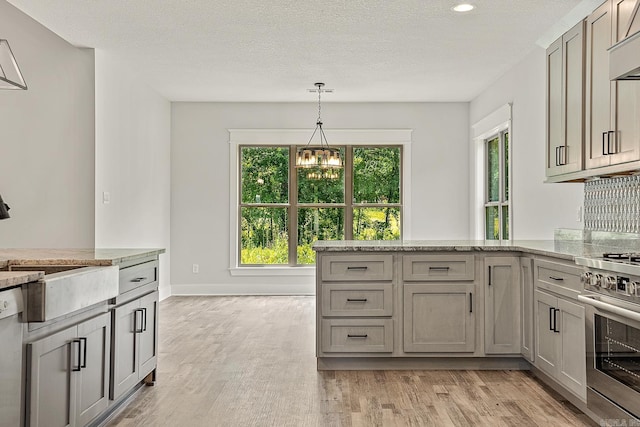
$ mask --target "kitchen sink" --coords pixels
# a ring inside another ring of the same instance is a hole
[[[10,265],[2,270],[9,271],[44,271],[44,278],[37,282],[24,285],[24,296],[25,300],[23,318],[29,322],[45,322],[115,297],[119,294],[119,266],[88,266],[66,265],[61,266],[49,265]]]

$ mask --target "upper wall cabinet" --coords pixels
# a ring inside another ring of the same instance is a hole
[[[583,180],[593,176],[603,176],[640,170],[640,81],[611,81],[609,70],[609,48],[618,42],[640,31],[640,0],[609,0],[596,9],[593,13],[551,45],[547,51],[547,132],[545,168],[548,181],[555,182]]]
[[[640,127],[638,123],[640,111],[640,83],[632,81],[609,81],[609,48],[625,34],[627,25],[623,22],[625,15],[627,23],[631,14],[627,10],[631,4],[638,0],[615,0],[604,4],[587,18],[586,91],[586,169],[592,169],[640,160]]]
[[[581,22],[547,48],[547,115],[546,176],[554,176],[579,171],[583,168],[584,90],[584,23]]]

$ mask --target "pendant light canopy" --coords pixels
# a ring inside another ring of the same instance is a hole
[[[21,72],[10,48],[7,40],[3,39],[0,39],[0,89],[27,90],[27,87]]]
[[[318,118],[316,123],[316,127],[307,145],[297,150],[295,167],[299,168],[336,169],[343,167],[343,162],[339,150],[330,148],[322,127],[323,123],[321,119],[321,93],[328,91],[324,88],[324,83],[315,83],[316,89],[309,90],[318,93]],[[329,174],[321,172],[313,173],[313,177],[318,179],[325,177],[336,175],[337,174]],[[319,145],[310,145],[318,132],[320,141]]]

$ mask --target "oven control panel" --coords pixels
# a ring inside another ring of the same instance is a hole
[[[635,299],[640,298],[640,277],[613,273],[613,272],[594,270],[590,270],[582,273],[581,280],[584,285],[585,289],[605,294],[615,295],[627,297],[627,299]]]
[[[616,292],[626,295],[640,297],[640,282],[631,280],[629,277],[617,276],[616,285]]]

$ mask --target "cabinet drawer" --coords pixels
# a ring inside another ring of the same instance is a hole
[[[557,262],[542,260],[536,260],[535,277],[536,287],[552,291],[558,294],[567,296],[576,299],[578,295],[582,292],[583,286],[580,280],[581,268],[574,265],[570,265]]]
[[[322,297],[322,316],[357,316],[361,317],[372,316],[391,316],[393,311],[392,283],[377,284],[379,283],[364,283],[362,284],[323,284],[321,289]]]
[[[357,353],[366,352],[389,353],[393,351],[393,319],[330,319],[328,320],[322,320],[322,352],[350,352]]]
[[[119,288],[120,294],[127,292],[158,280],[158,261],[151,261],[145,263],[126,268],[120,270],[119,281]]]
[[[406,281],[469,281],[474,280],[475,270],[474,255],[450,255],[422,254],[420,255],[403,255],[403,279]]]
[[[379,255],[326,255],[322,256],[321,272],[323,281],[391,281],[393,277],[393,255]]]

